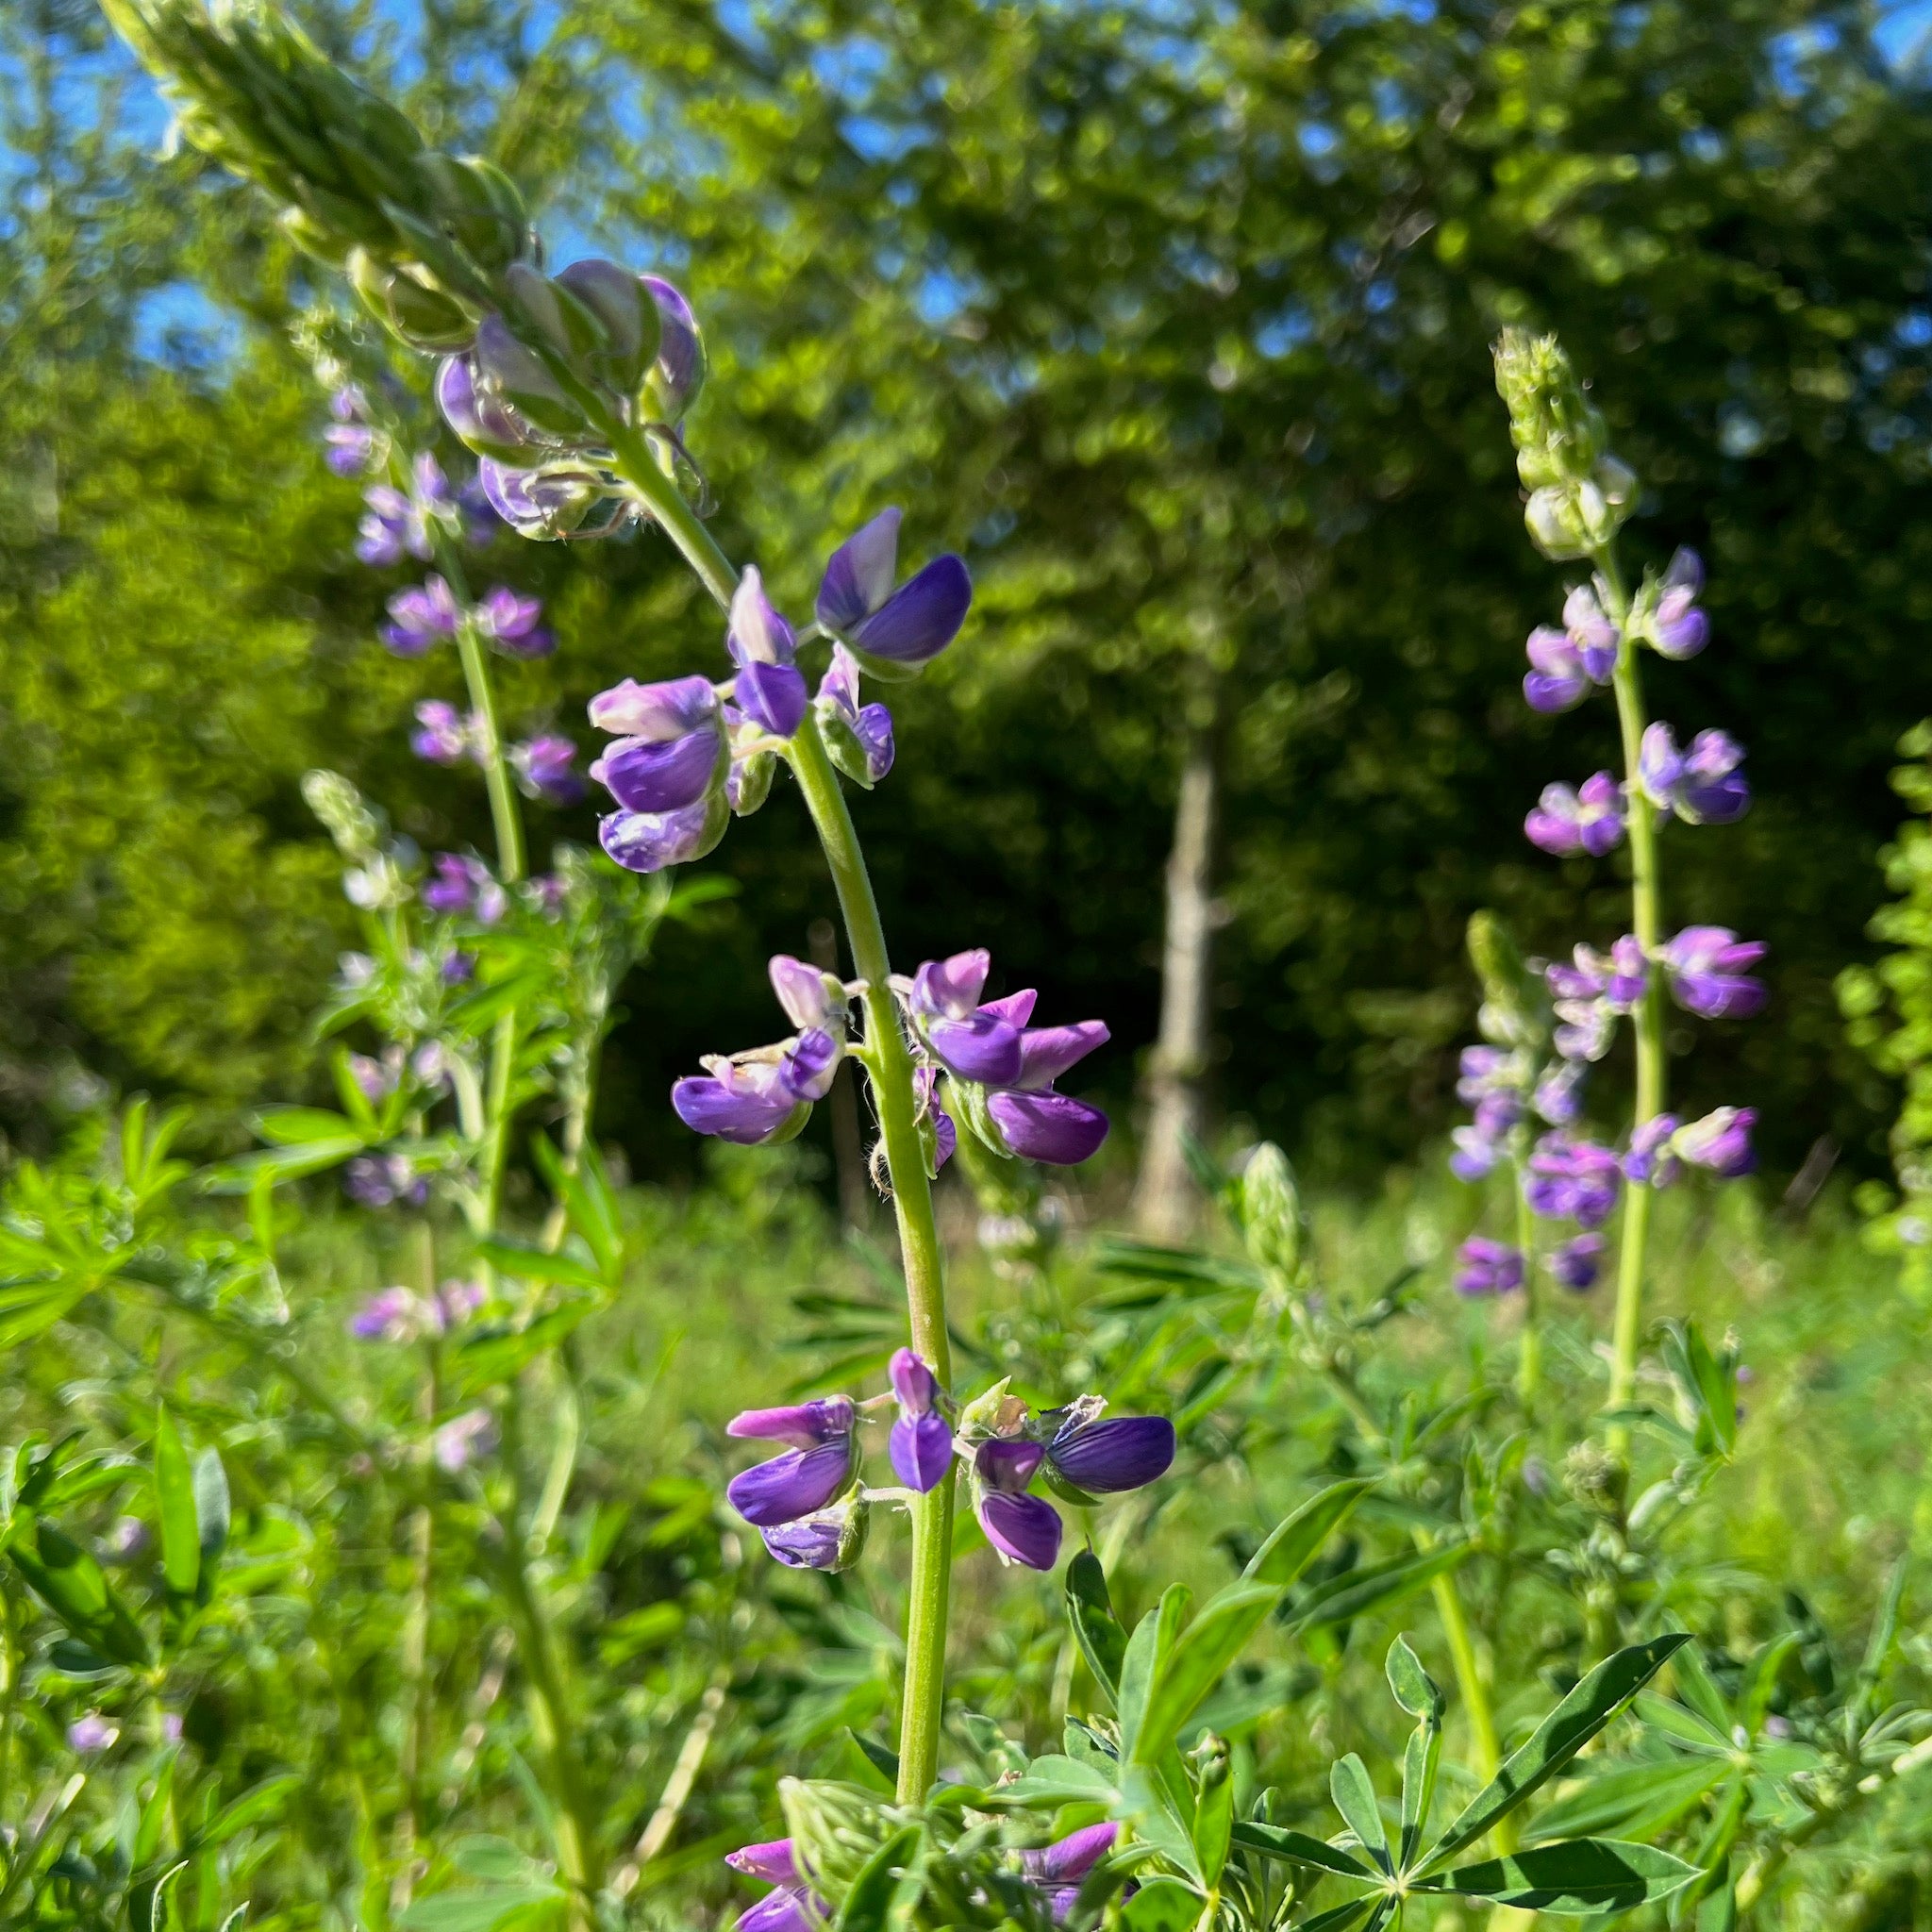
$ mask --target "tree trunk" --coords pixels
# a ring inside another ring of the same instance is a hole
[[[1189,709],[1188,732],[1175,810],[1173,844],[1166,871],[1166,915],[1159,1035],[1146,1079],[1146,1124],[1136,1199],[1136,1226],[1145,1239],[1174,1242],[1186,1239],[1193,1225],[1198,1195],[1183,1148],[1187,1137],[1202,1138],[1206,1127],[1206,1083],[1211,1047],[1213,937],[1222,918],[1214,897],[1215,853],[1219,820],[1225,678],[1205,668]]]

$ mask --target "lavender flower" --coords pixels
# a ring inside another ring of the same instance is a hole
[[[1045,1448],[1049,1473],[1058,1485],[1081,1499],[1133,1491],[1158,1480],[1171,1467],[1177,1450],[1174,1424],[1165,1418],[1128,1416],[1101,1419],[1099,1398],[1084,1398],[1070,1406]]]
[[[1458,1268],[1453,1281],[1457,1293],[1471,1297],[1508,1292],[1521,1288],[1524,1275],[1524,1257],[1518,1248],[1474,1235],[1463,1242],[1457,1252]]]
[[[630,680],[593,698],[588,711],[593,726],[608,731],[624,731],[590,769],[591,776],[609,790],[626,814],[667,814],[696,805],[722,786],[730,752],[716,691],[705,678],[693,676],[644,687]]]
[[[433,529],[439,525],[452,528],[461,516],[458,499],[434,455],[424,451],[413,459],[410,490],[407,494],[388,484],[374,485],[364,492],[366,511],[359,526],[356,553],[363,563],[379,568],[396,564],[406,554],[425,562],[434,556]]]
[[[587,786],[573,768],[577,750],[573,741],[557,734],[542,734],[533,739],[517,742],[508,748],[508,761],[524,794],[561,808],[581,804],[588,795]]]
[[[442,576],[432,574],[421,587],[412,587],[391,596],[387,603],[391,622],[380,627],[379,637],[396,657],[420,658],[441,641],[454,637],[462,615],[450,586]]]
[[[1579,1235],[1558,1246],[1547,1258],[1546,1264],[1553,1278],[1565,1289],[1574,1292],[1585,1292],[1594,1286],[1599,1276],[1606,1241],[1601,1234],[1591,1232]]]
[[[790,1523],[759,1528],[760,1538],[773,1558],[789,1567],[837,1573],[853,1568],[861,1557],[869,1531],[870,1507],[861,1492],[854,1491],[827,1508]]]
[[[953,1431],[938,1406],[941,1392],[931,1368],[908,1348],[900,1348],[892,1357],[888,1370],[900,1412],[889,1438],[889,1456],[904,1486],[924,1494],[938,1487],[951,1466]]]
[[[975,1514],[986,1536],[1005,1564],[1016,1562],[1037,1570],[1050,1570],[1057,1560],[1063,1533],[1060,1519],[1049,1502],[1025,1492],[1047,1453],[1043,1444],[1031,1441],[993,1438],[980,1444],[973,1463]]]
[[[1568,1126],[1580,1117],[1589,1068],[1588,1059],[1559,1059],[1551,1064],[1539,1078],[1532,1096],[1532,1108],[1543,1121],[1554,1126]]]
[[[478,480],[490,509],[522,537],[533,541],[589,541],[608,537],[628,526],[639,513],[636,504],[619,495],[602,472],[577,460],[562,460],[533,468],[515,467],[486,456],[478,465]]]
[[[1639,601],[1647,606],[1640,621],[1643,637],[1663,658],[1679,660],[1690,658],[1706,648],[1709,634],[1708,618],[1694,603],[1704,582],[1703,563],[1694,552],[1681,546],[1674,554],[1660,584],[1645,587],[1650,595]]]
[[[473,608],[472,617],[479,633],[504,655],[525,660],[540,658],[554,652],[557,641],[553,633],[540,623],[543,608],[540,599],[524,596],[506,586],[496,586]]]
[[[1669,724],[1655,722],[1643,733],[1640,757],[1640,780],[1646,796],[1660,808],[1674,811],[1679,818],[1691,824],[1730,824],[1742,816],[1750,805],[1749,787],[1738,769],[1744,756],[1741,746],[1721,730],[1700,730],[1686,752],[1680,752]]]
[[[788,956],[776,956],[769,966],[775,994],[800,1030],[789,1040],[730,1057],[711,1056],[703,1060],[708,1074],[679,1080],[673,1088],[673,1106],[689,1127],[741,1144],[760,1144],[791,1138],[802,1128],[813,1104],[828,1093],[845,1047],[846,996],[841,983]]]
[[[676,425],[698,394],[707,375],[707,360],[697,319],[688,300],[676,287],[663,277],[646,274],[638,278],[657,308],[659,328],[658,356],[646,376],[645,392],[664,425]]]
[[[1649,968],[1641,942],[1631,934],[1617,939],[1607,955],[1582,944],[1574,949],[1572,964],[1554,963],[1545,969],[1545,978],[1554,998],[1562,1003],[1602,1001],[1615,1017],[1628,1016],[1641,1001],[1647,988]]]
[[[1524,681],[1524,695],[1533,708],[1545,713],[1561,712],[1579,704],[1591,687],[1607,685],[1614,672],[1619,651],[1619,632],[1604,612],[1594,589],[1582,585],[1570,591],[1563,608],[1564,630],[1540,625],[1531,632],[1525,648],[1531,667]]]
[[[1676,1116],[1664,1112],[1634,1126],[1622,1164],[1625,1180],[1633,1185],[1648,1185],[1658,1188],[1669,1186],[1676,1177],[1681,1165],[1671,1144],[1679,1125]]]
[[[119,1727],[97,1712],[88,1712],[68,1726],[67,1740],[71,1749],[84,1755],[94,1755],[111,1748],[120,1737]]]
[[[418,1208],[428,1201],[428,1181],[416,1173],[410,1160],[403,1155],[365,1155],[350,1159],[343,1171],[343,1190],[349,1198],[364,1208],[382,1208],[399,1202]]]
[[[481,1282],[453,1279],[441,1282],[431,1295],[422,1296],[400,1285],[385,1289],[370,1299],[349,1321],[349,1332],[358,1339],[395,1343],[442,1336],[468,1320],[489,1298]]]
[[[1025,995],[1027,1011],[1013,1015],[1005,1003],[978,1004],[991,963],[987,948],[974,948],[941,960],[923,962],[911,983],[908,1002],[914,1027],[939,1064],[961,1079],[995,1086],[1012,1085],[1019,1079],[1023,1052],[1021,1035],[1032,998]]]
[[[1756,1157],[1749,1139],[1757,1118],[1757,1109],[1724,1107],[1678,1129],[1672,1139],[1672,1150],[1688,1162],[1705,1169],[1722,1178],[1739,1177],[1755,1170]]]
[[[833,1917],[830,1907],[813,1895],[797,1864],[791,1840],[784,1840],[749,1845],[726,1855],[725,1861],[736,1872],[778,1888],[737,1920],[733,1932],[819,1932]]]
[[[837,1396],[782,1407],[742,1412],[727,1424],[727,1434],[736,1438],[781,1441],[794,1445],[784,1454],[737,1475],[726,1487],[727,1499],[745,1520],[761,1529],[794,1523],[824,1509],[847,1487],[856,1470],[854,1433],[856,1407],[848,1396]]]
[[[1752,1017],[1762,1008],[1768,994],[1762,982],[1749,975],[1746,970],[1757,963],[1767,950],[1762,942],[1740,942],[1732,929],[1717,926],[1687,926],[1663,946],[1660,958],[1674,999],[1689,1011],[1706,1019]]]
[[[827,753],[838,769],[868,791],[890,772],[895,756],[892,716],[883,704],[858,705],[860,668],[856,657],[841,643],[834,642],[830,660],[814,700],[814,708]]]
[[[1557,1130],[1542,1137],[1531,1153],[1523,1195],[1533,1212],[1542,1219],[1573,1219],[1587,1230],[1598,1227],[1607,1219],[1615,1205],[1622,1166],[1613,1151]]]
[[[599,841],[607,855],[625,869],[646,874],[703,858],[719,843],[731,813],[722,791],[682,809],[660,813],[616,812],[599,819]]]
[[[483,925],[498,924],[508,908],[508,895],[482,860],[472,856],[445,853],[437,855],[433,862],[433,875],[421,889],[422,901],[430,911],[448,916],[468,915]]]
[[[415,1324],[417,1299],[410,1291],[402,1287],[390,1287],[374,1295],[351,1319],[348,1324],[350,1334],[358,1340],[398,1342],[413,1339],[417,1332]]]
[[[1600,858],[1617,846],[1624,836],[1624,789],[1607,771],[1598,771],[1575,790],[1558,783],[1546,787],[1525,821],[1524,830],[1531,842],[1553,856],[1565,857],[1582,853]]]
[[[1120,1827],[1109,1821],[1086,1826],[1042,1848],[1021,1851],[1022,1871],[1044,1894],[1050,1917],[1056,1925],[1065,1924],[1077,1901],[1082,1879],[1114,1848]],[[1123,1890],[1123,1897],[1130,1896],[1137,1888],[1131,1882]]]
[[[380,468],[388,458],[389,439],[368,424],[366,400],[353,384],[339,388],[331,397],[330,411],[334,420],[325,434],[326,465],[336,475],[346,478],[369,474]]]
[[[954,641],[968,613],[974,591],[964,560],[949,553],[935,558],[895,590],[900,510],[890,507],[846,540],[828,560],[815,605],[820,624],[850,645],[875,675],[906,677],[924,666]]]
[[[447,1474],[458,1474],[475,1462],[493,1453],[498,1443],[498,1427],[492,1413],[484,1407],[462,1413],[438,1428],[431,1437],[431,1455],[437,1466]]]
[[[443,700],[424,700],[414,707],[419,728],[410,735],[409,742],[414,755],[428,761],[451,767],[477,755],[475,715],[464,714]]]
[[[734,691],[737,705],[749,718],[776,739],[791,739],[803,722],[807,706],[807,682],[795,664],[796,640],[791,627],[766,597],[758,569],[749,566],[742,575],[730,608],[725,646],[740,668]]]

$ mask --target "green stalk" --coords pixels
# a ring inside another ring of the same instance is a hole
[[[1524,1194],[1523,1171],[1520,1161],[1513,1170],[1517,1224],[1517,1244],[1524,1259],[1524,1321],[1517,1383],[1519,1397],[1526,1419],[1533,1420],[1541,1384],[1541,1345],[1536,1245],[1536,1220]]]
[[[1627,821],[1632,858],[1632,930],[1652,962],[1645,994],[1635,1014],[1636,1080],[1634,1124],[1640,1126],[1663,1111],[1665,1097],[1662,977],[1653,957],[1660,940],[1657,820],[1638,789],[1641,741],[1646,724],[1634,640],[1625,639],[1613,677],[1627,791]],[[1641,1184],[1625,1187],[1613,1335],[1613,1363],[1607,1406],[1615,1410],[1627,1405],[1633,1393],[1642,1325],[1642,1300],[1653,1190]],[[1608,593],[1608,615],[1621,630],[1627,620],[1630,601],[1612,552],[1607,547],[1593,558]],[[1617,1456],[1628,1455],[1628,1430],[1618,1424],[1608,1431],[1608,1445]]]
[[[944,1305],[941,1256],[918,1125],[912,1065],[890,986],[890,958],[876,901],[847,804],[809,712],[789,749],[789,758],[820,838],[841,905],[855,969],[866,984],[866,1056],[891,1181],[907,1288],[911,1346],[931,1367],[941,1386],[951,1386],[952,1369]],[[944,1664],[956,1482],[951,1472],[911,1508],[913,1531],[898,1788],[900,1803],[920,1804],[935,1777],[944,1695]],[[616,469],[635,490],[716,601],[727,609],[740,579],[730,561],[655,459],[639,431],[612,418],[591,392],[569,383],[608,438]]]

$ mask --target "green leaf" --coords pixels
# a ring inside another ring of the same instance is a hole
[[[149,1649],[141,1629],[93,1557],[53,1524],[42,1520],[36,1524],[35,1546],[31,1551],[18,1539],[9,1546],[8,1555],[25,1580],[76,1638],[105,1656],[122,1664],[145,1665],[150,1661]]]
[[[1607,1770],[1591,1777],[1582,1788],[1539,1813],[1524,1829],[1525,1840],[1541,1840],[1613,1830],[1621,1834],[1648,1836],[1684,1814],[1728,1774],[1726,1759],[1701,1757],[1689,1763],[1651,1762]]]
[[[226,1806],[211,1822],[201,1836],[203,1841],[221,1845],[248,1828],[275,1817],[283,1807],[288,1797],[305,1782],[301,1774],[289,1773],[273,1776],[251,1787]]]
[[[1372,1880],[1376,1875],[1350,1853],[1300,1831],[1258,1822],[1236,1822],[1230,1834],[1234,1845],[1281,1861],[1363,1881]]]
[[[848,1734],[853,1743],[873,1769],[884,1778],[889,1790],[896,1790],[900,1762],[898,1754],[883,1742],[866,1736],[856,1728],[848,1726]]]
[[[1494,1779],[1466,1807],[1418,1870],[1424,1874],[1438,1870],[1457,1851],[1484,1836],[1499,1819],[1516,1808],[1574,1757],[1689,1639],[1684,1633],[1672,1633],[1620,1651],[1591,1671],[1501,1768]]]
[[[1130,1932],[1194,1932],[1202,1912],[1202,1899],[1180,1882],[1163,1877],[1142,1887],[1122,1910],[1121,1923]]]
[[[562,1342],[586,1318],[604,1305],[602,1297],[578,1297],[538,1316],[521,1328],[480,1328],[471,1331],[448,1357],[448,1369],[457,1399],[466,1399],[514,1378],[526,1366]]]
[[[1132,1825],[1135,1837],[1156,1850],[1169,1864],[1198,1885],[1204,1883],[1190,1827],[1191,1822],[1180,1815],[1174,1797],[1159,1772],[1145,1766],[1130,1765],[1124,1775],[1121,1805]]]
[[[263,1150],[203,1171],[197,1181],[204,1191],[215,1194],[236,1194],[248,1192],[263,1175],[276,1182],[297,1178],[327,1169],[361,1152],[366,1144],[358,1136]]]
[[[1654,1692],[1644,1691],[1635,1700],[1634,1710],[1645,1724],[1667,1735],[1688,1749],[1728,1758],[1735,1746],[1727,1733],[1718,1731],[1697,1712]]]
[[[1118,1794],[1114,1779],[1095,1765],[1060,1755],[1049,1755],[1035,1758],[1018,1779],[998,1787],[998,1797],[1023,1805],[1053,1805],[1080,1802],[1111,1803]]]
[[[157,1764],[153,1786],[138,1815],[132,1840],[131,1867],[138,1870],[150,1866],[158,1855],[173,1800],[174,1785],[180,1747],[175,1746],[164,1751]]]
[[[1386,1660],[1385,1669],[1391,1692],[1399,1706],[1410,1716],[1440,1720],[1444,1710],[1444,1697],[1403,1636],[1398,1635],[1392,1642]]]
[[[1282,1591],[1273,1584],[1237,1584],[1218,1593],[1177,1639],[1159,1664],[1133,1738],[1130,1757],[1140,1764],[1156,1764],[1178,1735],[1184,1724],[1208,1696],[1278,1602]]]
[[[1331,1766],[1330,1784],[1332,1801],[1351,1830],[1385,1871],[1391,1869],[1386,1829],[1375,1793],[1365,1764],[1357,1754],[1350,1753]]]
[[[1104,1568],[1092,1551],[1083,1549],[1070,1561],[1065,1579],[1067,1611],[1075,1640],[1091,1673],[1112,1704],[1118,1700],[1121,1673],[1127,1646],[1126,1635],[1114,1611]]]
[[[1324,1911],[1300,1923],[1295,1932],[1347,1932],[1372,1909],[1378,1906],[1379,1894],[1372,1893]]]
[[[1708,1674],[1699,1645],[1693,1642],[1681,1649],[1672,1661],[1671,1674],[1680,1699],[1709,1724],[1720,1737],[1727,1739],[1735,1720],[1728,1705]]]
[[[586,1242],[603,1284],[614,1289],[622,1284],[625,1253],[618,1200],[596,1147],[587,1141],[579,1152],[574,1172],[547,1138],[541,1134],[533,1137],[532,1155],[554,1196],[563,1204],[570,1227]]]
[[[196,1458],[193,1471],[193,1496],[204,1598],[212,1583],[213,1569],[227,1543],[231,1522],[230,1495],[225,1468],[216,1447],[209,1445]]]
[[[534,1907],[564,1904],[565,1894],[554,1885],[534,1883],[452,1890],[415,1900],[395,1923],[408,1932],[491,1932]]]
[[[1230,1845],[1235,1782],[1223,1751],[1212,1769],[1203,1772],[1192,1827],[1192,1842],[1203,1881],[1211,1889],[1219,1884]]]
[[[302,1146],[343,1141],[363,1144],[366,1137],[357,1124],[341,1113],[306,1107],[282,1107],[258,1110],[250,1120],[257,1136],[277,1146]]]
[[[476,1243],[478,1257],[508,1275],[521,1279],[550,1282],[599,1293],[606,1285],[603,1274],[573,1255],[503,1238],[491,1238]]]
[[[1309,1588],[1287,1621],[1289,1629],[1295,1631],[1347,1623],[1374,1612],[1411,1594],[1460,1565],[1471,1553],[1472,1545],[1463,1540],[1345,1573]]]
[[[1122,1663],[1118,1707],[1123,1757],[1133,1757],[1137,1734],[1160,1671],[1172,1650],[1191,1594],[1183,1584],[1170,1585],[1156,1609],[1143,1615],[1132,1635]]]
[[[915,1824],[895,1833],[871,1856],[855,1879],[834,1923],[836,1932],[888,1932],[895,1918],[894,1908],[908,1883],[917,1888],[924,1862],[924,1831]],[[912,1902],[916,1904],[918,1890],[913,1890]]]
[[[192,1599],[198,1583],[200,1569],[200,1543],[192,1469],[173,1419],[163,1407],[158,1413],[154,1451],[154,1480],[159,1517],[159,1534],[163,1576],[170,1598],[183,1603]]]
[[[1511,1856],[1456,1870],[1420,1890],[1478,1897],[1521,1909],[1568,1916],[1624,1910],[1669,1897],[1700,1875],[1698,1868],[1655,1846],[1607,1840],[1578,1839],[1523,1850]]]
[[[182,1874],[187,1870],[189,1861],[184,1859],[177,1862],[166,1872],[157,1884],[149,1901],[149,1932],[178,1932],[179,1919],[174,1907],[174,1893]]]
[[[1330,1537],[1353,1512],[1359,1501],[1375,1485],[1369,1479],[1348,1479],[1319,1492],[1276,1526],[1253,1556],[1242,1574],[1243,1582],[1273,1585],[1284,1591],[1295,1583]]]

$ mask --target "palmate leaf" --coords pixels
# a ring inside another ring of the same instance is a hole
[[[1595,1736],[1689,1639],[1685,1633],[1673,1633],[1621,1650],[1590,1672],[1500,1769],[1495,1778],[1467,1806],[1416,1870],[1424,1876],[1440,1870],[1456,1853],[1483,1837],[1497,1821],[1523,1804],[1529,1795],[1559,1772],[1591,1737]]]
[[[1563,1916],[1589,1916],[1607,1911],[1623,1911],[1673,1895],[1700,1875],[1700,1869],[1655,1846],[1604,1840],[1579,1839],[1530,1848],[1507,1857],[1456,1870],[1416,1890],[1481,1898],[1517,1908]]]
[[[1202,1912],[1202,1901],[1192,1890],[1174,1879],[1159,1879],[1142,1887],[1122,1910],[1122,1924],[1132,1932],[1194,1932]]]
[[[1370,1775],[1360,1757],[1351,1752],[1331,1766],[1330,1791],[1335,1807],[1363,1847],[1385,1872],[1390,1869],[1389,1849],[1385,1825]]]

